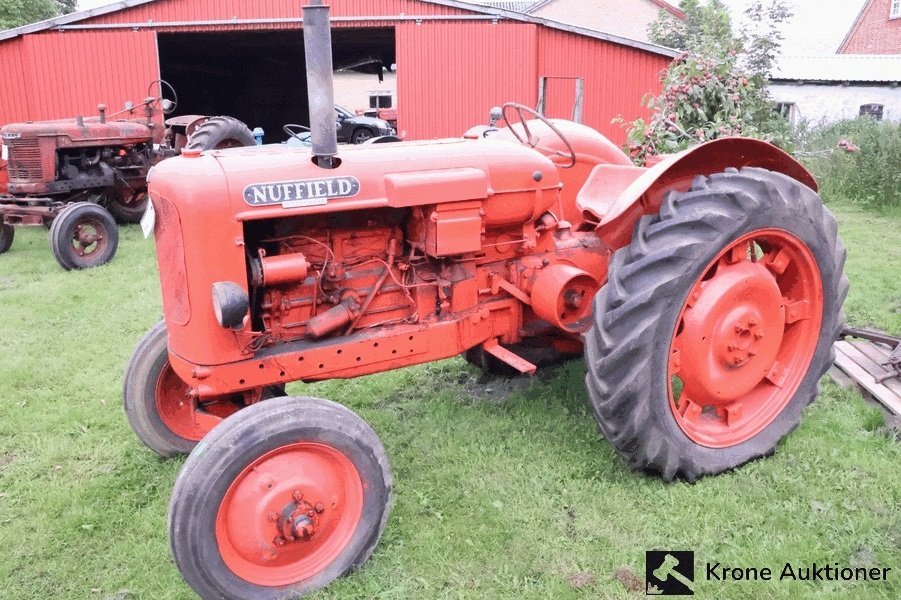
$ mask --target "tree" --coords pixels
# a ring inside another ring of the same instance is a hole
[[[69,14],[75,11],[77,7],[78,0],[54,0],[58,7],[58,14],[62,15]]]
[[[685,14],[685,19],[681,20],[664,10],[660,10],[657,19],[649,26],[648,35],[652,42],[673,48],[692,51],[704,55],[717,56],[724,55],[737,47],[738,40],[733,37],[731,18],[728,10],[721,0],[712,0],[707,4],[703,4],[698,0],[682,0],[678,6]]]
[[[77,0],[0,0],[0,30],[4,30],[66,14],[73,12],[77,4]]]
[[[789,127],[785,119],[775,113],[766,91],[769,76],[782,39],[778,26],[791,15],[784,0],[755,0],[747,10],[749,23],[738,37],[733,34],[728,12],[720,0],[714,0],[702,5],[699,0],[683,0],[679,6],[687,16],[682,24],[663,11],[648,31],[652,41],[686,49],[673,61],[662,76],[663,90],[660,96],[647,98],[644,104],[653,111],[649,120],[640,119],[630,124],[627,148],[636,164],[644,164],[647,158],[679,151],[698,143],[726,136],[739,135],[763,139],[784,147],[790,143]]]
[[[781,31],[781,25],[790,18],[793,14],[786,0],[772,0],[765,6],[762,0],[757,0],[748,6],[745,12],[746,18],[739,37],[742,50],[742,66],[761,82],[768,80],[777,57],[784,37]]]

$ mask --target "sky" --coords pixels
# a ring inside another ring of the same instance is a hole
[[[834,54],[861,8],[865,0],[788,0],[794,9],[795,15],[784,27],[783,54],[787,56],[804,56],[828,54]],[[733,13],[733,23],[737,22],[749,0],[723,0]],[[82,10],[115,3],[110,0],[80,0],[78,7]],[[672,4],[677,5],[679,0],[667,0]]]

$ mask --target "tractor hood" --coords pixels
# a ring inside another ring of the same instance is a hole
[[[334,170],[314,166],[310,150],[276,145],[211,151],[202,155],[184,154],[159,164],[151,172],[149,182],[152,198],[163,197],[177,205],[180,211],[207,212],[221,219],[226,206],[230,207],[230,218],[244,221],[340,211],[385,208],[401,208],[447,202],[474,200],[502,203],[522,194],[533,198],[526,209],[529,217],[537,218],[542,212],[533,215],[539,204],[542,210],[555,200],[560,184],[559,172],[553,162],[540,153],[514,142],[449,139],[449,140],[347,147],[342,150],[340,166]],[[496,213],[516,212],[511,206]]]
[[[61,146],[98,145],[110,140],[116,143],[127,143],[131,141],[135,143],[146,142],[152,137],[151,129],[143,122],[132,120],[118,120],[101,123],[97,117],[83,119],[82,125],[71,119],[16,123],[5,125],[0,130],[0,137],[5,145],[14,145],[16,140],[52,137],[61,138],[58,143]]]

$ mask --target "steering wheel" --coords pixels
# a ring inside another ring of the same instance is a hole
[[[310,132],[310,128],[299,124],[288,123],[288,124],[283,125],[283,131],[288,135],[299,140],[300,141],[305,142],[305,140],[299,136],[302,131]]]
[[[528,106],[513,102],[503,104],[502,111],[503,120],[507,123],[509,130],[519,142],[532,148],[546,151],[565,158],[569,158],[570,162],[561,168],[570,168],[576,164],[576,155],[572,146],[562,133],[544,116]],[[544,123],[564,144],[569,153],[554,149],[539,146],[540,139],[531,132],[526,122],[526,114]],[[508,116],[508,109],[514,110],[522,127],[525,137],[519,133]]]
[[[153,81],[149,84],[147,93],[148,97],[154,97],[153,105],[160,105],[164,114],[170,114],[175,111],[178,103],[178,98],[173,86],[165,80],[159,79]],[[164,98],[164,86],[170,91],[173,99],[170,100]],[[154,84],[158,84],[159,94],[154,96],[152,93]],[[168,100],[169,104],[168,107],[161,101]]]

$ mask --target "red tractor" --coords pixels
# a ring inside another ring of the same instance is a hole
[[[488,368],[533,373],[537,363],[585,352],[587,397],[603,434],[633,469],[691,481],[726,471],[773,452],[777,442],[796,427],[830,363],[848,283],[842,272],[846,253],[811,176],[792,158],[765,142],[733,138],[709,142],[647,169],[634,166],[616,146],[588,126],[546,118],[516,103],[504,107],[505,128],[476,128],[465,138],[347,148],[337,157],[330,89],[310,86],[314,150],[273,146],[205,152],[189,151],[156,167],[149,178],[165,319],[140,340],[125,373],[124,398],[127,417],[142,442],[165,457],[192,451],[175,482],[169,509],[170,548],[187,583],[203,598],[282,598],[302,595],[365,563],[387,523],[393,481],[385,451],[372,429],[349,409],[328,400],[283,395],[286,382],[355,377],[464,354]],[[327,6],[304,7],[307,67],[313,81],[331,73]]]
[[[16,226],[46,226],[50,228],[51,250],[61,266],[68,270],[99,266],[114,258],[118,243],[117,221],[129,223],[140,221],[146,207],[146,176],[151,166],[166,158],[177,155],[183,147],[206,149],[255,144],[253,136],[245,124],[229,117],[179,116],[162,122],[162,115],[176,110],[177,98],[169,83],[159,80],[151,84],[147,97],[137,108],[129,103],[123,111],[108,115],[104,105],[98,105],[98,117],[8,124],[0,130],[3,146],[3,160],[0,167],[0,253],[6,252],[12,244]],[[163,98],[163,87],[168,88],[173,100]],[[159,93],[151,94],[156,84]]]

